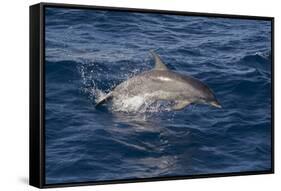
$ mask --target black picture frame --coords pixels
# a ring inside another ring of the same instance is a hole
[[[47,188],[71,186],[96,185],[103,184],[125,183],[136,182],[158,181],[169,180],[201,178],[236,176],[246,175],[269,174],[274,173],[274,18],[272,17],[251,16],[245,15],[232,15],[224,14],[202,13],[176,11],[141,9],[131,8],[109,7],[81,5],[65,4],[44,3],[40,3],[35,5],[30,6],[30,69],[30,121],[29,158],[29,184],[39,188]],[[271,97],[272,95],[271,104],[271,125],[271,169],[264,171],[255,171],[226,173],[221,173],[202,175],[175,176],[171,177],[163,177],[147,178],[101,181],[96,181],[73,183],[45,184],[45,127],[44,123],[45,119],[45,38],[44,34],[45,28],[45,8],[47,7],[81,9],[116,11],[120,11],[146,13],[156,13],[191,16],[203,16],[219,18],[225,18],[257,20],[265,20],[271,22],[271,48],[272,52],[271,57],[272,62],[271,73]]]

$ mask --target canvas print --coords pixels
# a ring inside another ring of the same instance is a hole
[[[272,105],[271,86],[271,20],[262,20],[179,15],[156,13],[147,13],[76,8],[65,8],[45,7],[45,148],[45,184],[50,184],[166,177],[175,177],[224,173],[251,172],[267,171],[271,169],[271,128],[271,109]]]

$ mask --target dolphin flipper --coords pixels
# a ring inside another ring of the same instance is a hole
[[[155,70],[168,70],[168,69],[167,67],[161,59],[159,55],[158,55],[152,50],[150,50],[150,52],[154,59],[155,64],[154,69]]]
[[[178,101],[173,105],[172,109],[175,110],[180,110],[187,106],[187,105],[191,104],[191,101],[185,100],[180,100],[182,101]]]

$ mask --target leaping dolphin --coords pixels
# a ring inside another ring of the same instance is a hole
[[[137,97],[141,97],[153,102],[160,101],[168,101],[172,103],[172,110],[180,110],[184,108],[190,104],[207,104],[218,108],[222,108],[211,89],[206,85],[197,79],[190,76],[185,75],[169,70],[159,56],[155,52],[151,51],[150,52],[154,59],[155,66],[152,70],[144,72],[129,79],[123,82],[118,85],[110,92],[99,101],[97,102],[96,106],[100,105],[111,99],[125,99]]]

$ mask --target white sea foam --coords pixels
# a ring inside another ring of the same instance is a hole
[[[162,111],[170,111],[171,109],[171,102],[161,100],[161,101],[153,99],[154,95],[162,92],[157,92],[153,94],[147,93],[136,96],[132,96],[124,95],[119,97],[115,97],[112,101],[111,109],[114,111],[131,112],[143,113],[148,112],[152,113]]]

